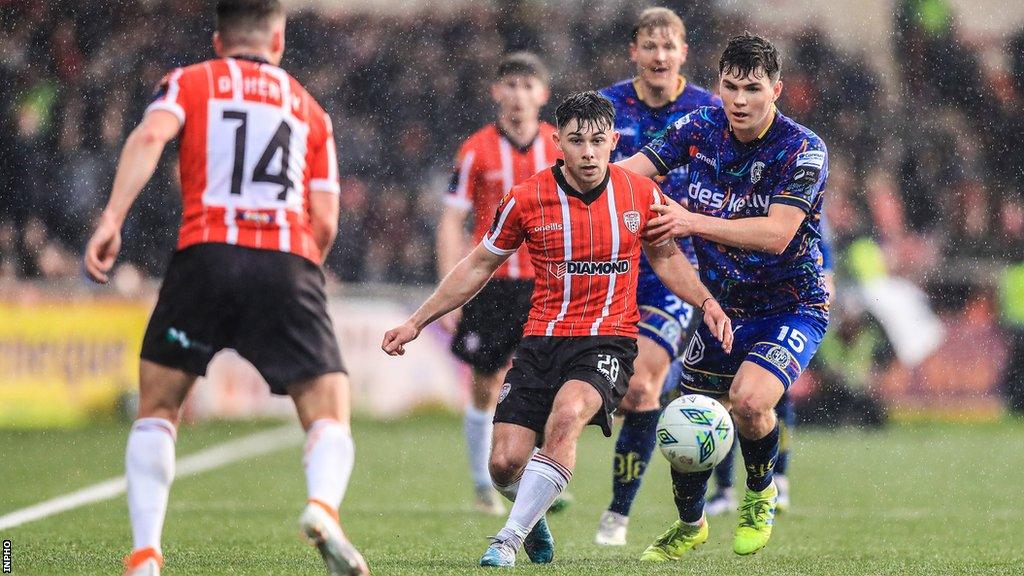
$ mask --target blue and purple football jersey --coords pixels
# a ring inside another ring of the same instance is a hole
[[[630,79],[604,89],[599,92],[611,101],[616,111],[616,128],[621,136],[612,156],[612,162],[628,158],[637,153],[649,142],[662,136],[671,124],[701,106],[721,104],[721,100],[709,91],[683,80],[682,89],[673,101],[659,108],[652,108],[642,101],[636,89],[635,80]],[[694,310],[668,290],[654,272],[647,260],[646,255],[642,255],[639,270],[637,297],[641,314],[640,333],[662,346],[673,359],[681,353]],[[682,166],[659,178],[663,193],[679,202],[684,202],[688,182],[686,166]],[[680,248],[692,264],[697,264],[690,238],[678,239]]]
[[[720,107],[702,107],[674,122],[662,137],[641,149],[663,175],[688,164],[686,206],[693,212],[720,218],[731,219],[766,216],[772,204],[785,204],[800,208],[808,214],[784,253],[778,255],[726,246],[699,237],[692,238],[702,280],[734,319],[745,319],[792,313],[807,314],[828,321],[828,294],[823,279],[820,222],[824,188],[828,172],[827,150],[821,139],[811,131],[776,111],[772,124],[761,138],[749,143],[742,143],[733,136],[724,110]]]
[[[671,103],[659,108],[651,108],[640,99],[635,86],[635,80],[629,79],[600,90],[600,94],[609,99],[615,108],[616,116],[615,125],[621,137],[610,161],[615,162],[629,158],[642,150],[645,145],[663,136],[669,126],[687,114],[703,106],[721,106],[721,101],[719,97],[705,89],[685,81],[681,92]],[[687,185],[687,166],[682,165],[662,175],[664,179],[658,179],[662,192],[677,202],[684,203]],[[640,276],[641,287],[646,282],[660,282],[654,274],[645,257],[641,260]],[[690,239],[680,239],[679,245],[693,265],[697,264]]]

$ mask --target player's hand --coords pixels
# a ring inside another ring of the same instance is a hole
[[[418,336],[419,331],[412,322],[407,322],[393,329],[386,332],[381,346],[382,350],[391,356],[404,355],[405,351],[404,344],[412,341]]]
[[[441,317],[439,322],[442,328],[451,334],[455,334],[462,317],[462,312],[461,308],[458,308]]]
[[[95,231],[87,244],[83,260],[86,272],[91,279],[98,283],[105,284],[109,281],[108,274],[112,267],[120,250],[121,244],[120,226],[109,218],[102,217]]]
[[[655,204],[651,206],[651,210],[659,215],[648,221],[644,231],[644,239],[654,245],[659,245],[673,238],[690,236],[694,234],[698,216],[671,199],[666,197],[667,205]]]
[[[722,347],[726,354],[730,354],[733,342],[733,332],[730,319],[721,307],[717,300],[711,298],[704,303],[703,310],[703,320],[713,334],[721,343]]]

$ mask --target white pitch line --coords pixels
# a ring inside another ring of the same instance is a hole
[[[253,434],[240,439],[226,442],[181,458],[177,460],[176,477],[184,477],[194,475],[230,464],[247,458],[264,454],[300,444],[303,438],[297,423]],[[104,481],[74,492],[61,496],[0,516],[0,531],[12,528],[93,503],[111,499],[126,492],[126,480],[123,476]]]

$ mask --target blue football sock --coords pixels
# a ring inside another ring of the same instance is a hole
[[[789,461],[791,440],[796,418],[794,402],[786,392],[780,400],[775,409],[780,429],[779,453],[775,467],[774,473],[780,475],[786,475]]]
[[[650,460],[656,441],[656,429],[661,410],[626,413],[615,448],[613,472],[613,497],[609,510],[627,517],[640,486],[643,475]]]
[[[734,460],[736,442],[733,442],[728,453],[722,461],[714,469],[714,476],[717,490],[720,491],[733,487],[733,482]]]
[[[711,470],[701,472],[684,474],[671,469],[674,499],[680,520],[689,523],[697,523],[703,515],[707,485],[712,474]]]
[[[744,437],[742,433],[737,433],[747,473],[747,488],[754,491],[762,491],[772,483],[774,467],[778,456],[780,431],[778,423],[765,437],[757,440],[751,440]]]

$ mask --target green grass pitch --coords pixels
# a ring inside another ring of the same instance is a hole
[[[1024,464],[1024,422],[979,425],[902,425],[879,431],[805,429],[798,432],[791,469],[793,511],[779,517],[770,546],[753,557],[739,558],[730,551],[735,515],[712,519],[709,544],[675,564],[650,566],[635,561],[642,549],[674,519],[666,462],[657,453],[632,514],[629,546],[602,549],[592,544],[597,518],[610,497],[610,456],[614,442],[590,427],[581,440],[578,466],[570,489],[577,499],[572,507],[550,520],[558,545],[554,564],[533,567],[522,553],[515,573],[560,574],[831,575],[1024,574],[1024,502],[1019,485]],[[503,520],[474,514],[458,416],[426,415],[390,423],[356,420],[357,464],[342,511],[343,524],[377,575],[467,574],[486,573],[474,565]],[[165,575],[301,575],[322,573],[321,559],[298,539],[296,521],[306,494],[297,446],[182,479],[174,485],[164,536]],[[0,515],[121,474],[126,427],[112,425],[65,432],[0,432]],[[123,496],[4,531],[2,538],[12,540],[13,575],[117,575],[130,541]],[[179,456],[277,423],[220,423],[183,428],[179,435]]]

